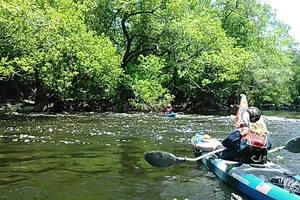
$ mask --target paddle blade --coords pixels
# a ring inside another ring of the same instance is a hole
[[[295,153],[299,153],[300,151],[300,137],[295,137],[297,138],[294,138],[288,141],[285,147],[285,149],[289,151],[290,152]]]
[[[160,168],[169,167],[175,164],[177,160],[175,155],[172,154],[167,152],[157,151],[149,151],[151,152],[147,152],[144,154],[144,158],[147,162],[153,166]]]

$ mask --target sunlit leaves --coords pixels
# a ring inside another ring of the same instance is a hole
[[[141,56],[139,60],[140,62],[134,69],[133,67],[131,72],[132,82],[132,87],[136,98],[130,100],[131,104],[136,108],[144,110],[156,110],[167,105],[173,98],[169,91],[163,87],[163,83],[168,81],[169,77],[163,73],[163,69],[165,64],[165,61],[154,56],[151,55],[146,57]]]
[[[134,108],[146,110],[159,109],[173,100],[180,104],[196,104],[208,95],[214,97],[219,104],[231,104],[235,94],[246,92],[256,104],[272,104],[281,105],[291,103],[297,95],[298,82],[293,83],[293,80],[299,80],[293,73],[299,74],[291,56],[291,51],[295,44],[288,34],[288,27],[277,20],[270,7],[256,0],[217,0],[213,1],[205,0],[200,1],[170,0],[87,0],[83,1],[61,0],[45,0],[41,1],[27,0],[7,0],[0,3],[0,51],[1,55],[0,68],[1,79],[13,79],[17,77],[28,81],[30,89],[34,89],[39,81],[47,96],[54,95],[62,100],[66,99],[105,100],[109,99],[120,104],[127,104],[128,99]]]
[[[46,1],[38,2],[27,0],[23,1],[17,0],[1,3],[0,16],[0,21],[2,29],[2,36],[0,40],[1,46],[1,55],[6,55],[5,59],[2,58],[1,73],[7,76],[9,71],[12,75],[18,75],[25,79],[30,80],[41,81],[45,91],[53,92],[62,99],[69,98],[104,98],[114,95],[114,90],[117,86],[122,71],[120,67],[120,58],[109,39],[104,36],[95,36],[94,32],[87,31],[86,26],[84,23],[80,4],[68,0],[54,1]]]
[[[136,96],[135,98],[130,100],[130,103],[136,108],[142,110],[158,110],[167,105],[172,99],[173,98],[171,94],[156,81],[152,80],[136,80],[133,86],[133,90],[134,90]]]

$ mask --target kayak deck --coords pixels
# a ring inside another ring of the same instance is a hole
[[[249,164],[241,164],[237,162],[231,161],[227,161],[217,158],[206,158],[202,160],[202,163],[220,179],[229,184],[236,189],[249,197],[253,199],[300,199],[298,195],[290,192],[281,187],[273,184],[268,181],[273,177],[278,176],[289,176],[294,178],[298,178],[292,175],[286,170],[270,162],[262,166],[252,166]]]

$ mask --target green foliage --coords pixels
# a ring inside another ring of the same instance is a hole
[[[292,54],[294,62],[293,65],[293,71],[295,75],[293,81],[294,84],[291,85],[295,87],[295,92],[293,94],[294,103],[298,105],[300,104],[300,54],[299,50],[297,50],[292,53]]]
[[[248,88],[248,93],[252,95],[255,104],[270,104],[283,105],[291,103],[291,88],[288,86],[292,85],[292,79],[294,75],[291,66],[291,59],[286,55],[282,52],[278,51],[272,52],[266,52],[265,49],[261,49],[261,51],[258,50],[252,62],[246,72],[248,76],[245,79],[245,84]]]
[[[218,0],[214,1],[213,5],[221,21],[224,31],[231,37],[235,39],[237,46],[248,48],[250,46],[258,42],[262,37],[262,33],[266,28],[269,24],[269,20],[272,15],[270,7],[262,4],[256,0],[243,0],[239,1],[231,0]]]
[[[62,100],[70,98],[81,100],[113,100],[124,105],[129,102],[134,109],[145,110],[157,110],[172,102],[177,104],[214,106],[235,104],[237,95],[242,92],[248,94],[254,104],[261,105],[274,104],[278,106],[299,102],[299,57],[295,50],[295,43],[288,34],[289,27],[276,19],[275,14],[269,6],[257,0],[205,0],[201,1],[167,0],[119,0],[115,1],[97,0],[74,1],[70,0],[45,0],[41,1],[31,0],[6,0],[0,2],[0,79],[25,80],[31,89],[40,89],[44,91],[44,96],[55,96]]]
[[[146,57],[142,56],[139,58],[140,63],[133,68],[131,70],[132,85],[135,96],[135,98],[130,100],[131,105],[134,107],[141,110],[156,110],[161,109],[167,105],[173,98],[173,97],[167,89],[162,86],[163,82],[168,81],[168,76],[163,74],[162,70],[164,67],[164,60],[162,60],[157,57],[151,55]]]
[[[236,41],[236,46],[242,47],[251,55],[251,59],[243,68],[240,74],[240,79],[238,84],[237,93],[244,92],[251,96],[254,104],[262,105],[267,104],[274,104],[278,106],[292,103],[292,94],[294,90],[292,82],[293,72],[291,67],[293,61],[289,55],[294,45],[293,41],[288,34],[288,27],[276,19],[274,14],[270,7],[255,0],[246,1],[244,0],[240,1],[218,0],[213,4],[222,22],[222,26],[227,34]]]
[[[187,98],[183,101],[194,99],[191,101],[198,101],[203,96],[209,93],[221,101],[229,92],[232,93],[232,84],[239,80],[240,73],[244,65],[246,65],[250,57],[249,53],[243,49],[234,47],[234,41],[232,38],[228,38],[222,27],[220,22],[209,7],[206,4],[200,5],[193,7],[196,12],[190,12],[190,9],[185,10],[185,17],[170,22],[173,31],[175,36],[173,41],[169,41],[175,46],[172,50],[174,53],[174,57],[170,61],[177,69],[178,77],[174,77],[180,80],[176,86],[176,90],[185,90],[180,93],[185,93]]]
[[[95,33],[87,31],[82,19],[81,7],[69,0],[59,1],[41,1],[39,2],[27,0],[23,1],[17,0],[1,3],[0,18],[1,28],[1,53],[2,57],[1,62],[1,74],[7,77],[9,75],[13,77],[17,75],[28,80],[41,81],[44,90],[53,93],[61,99],[69,98],[90,99],[107,97],[115,95],[114,90],[118,84],[120,75],[123,73],[120,67],[120,59],[115,49],[110,41],[104,36],[95,36]]]

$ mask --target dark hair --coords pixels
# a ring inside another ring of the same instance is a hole
[[[250,122],[253,122],[251,123],[258,121],[260,118],[261,114],[260,110],[256,107],[250,107],[248,110],[250,117]]]

